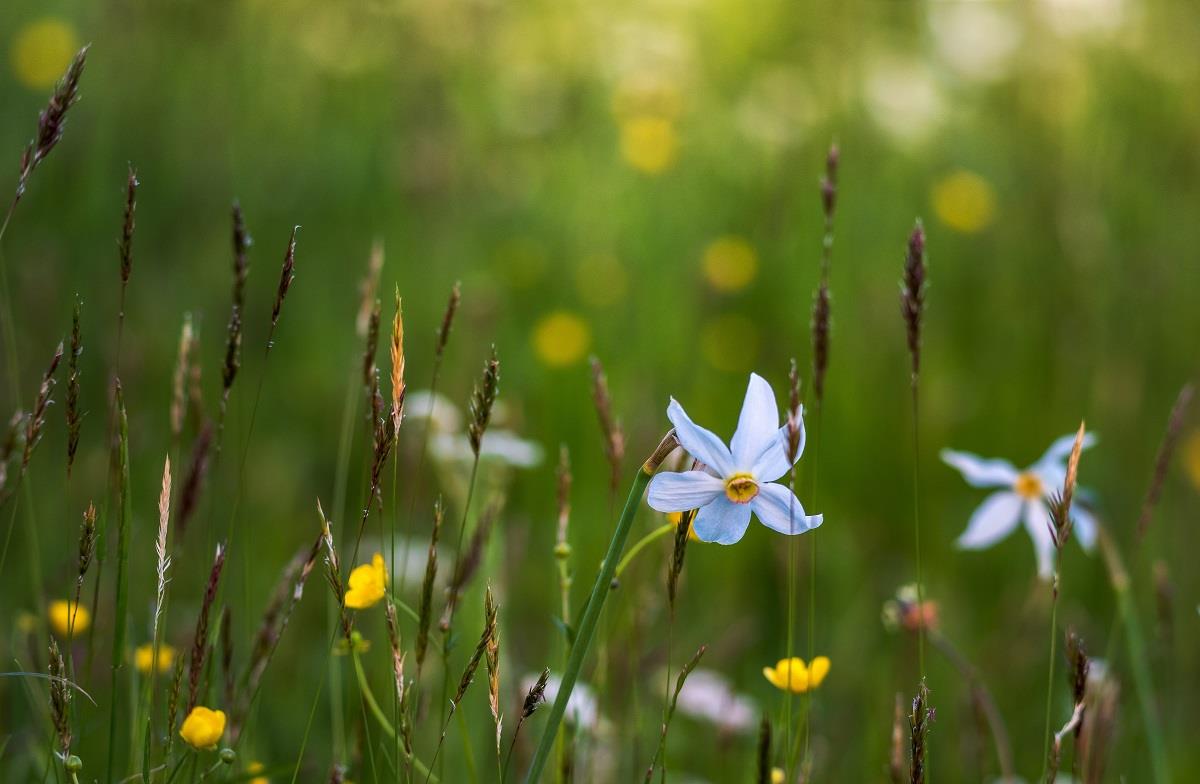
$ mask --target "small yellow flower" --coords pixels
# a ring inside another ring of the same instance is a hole
[[[681,523],[683,513],[679,512],[671,512],[666,515],[668,523],[677,526]],[[693,522],[689,524],[688,539],[692,541],[701,541],[695,532],[694,525],[694,517]]]
[[[34,90],[42,90],[53,86],[66,70],[78,48],[75,31],[61,19],[45,18],[28,24],[17,33],[12,48],[12,65],[18,81],[27,88]]]
[[[212,710],[203,706],[195,706],[185,719],[180,730],[180,735],[183,740],[196,749],[211,749],[215,748],[224,731],[226,723],[226,714],[220,710]]]
[[[252,761],[247,767],[247,773],[252,774],[258,774],[264,772],[265,768],[264,763],[257,761]],[[249,781],[249,784],[269,784],[269,780],[266,776],[256,775]]]
[[[67,637],[70,632],[71,617],[74,612],[74,634],[77,635],[89,629],[91,618],[90,611],[85,607],[79,606],[76,611],[74,603],[63,600],[57,600],[50,603],[48,611],[48,620],[53,631],[60,637]]]
[[[755,250],[749,242],[743,238],[735,236],[727,236],[716,239],[708,245],[703,254],[703,267],[706,278],[711,286],[718,291],[731,292],[741,290],[755,279],[758,268],[758,258]]]
[[[387,579],[384,560],[380,553],[376,553],[370,564],[359,565],[352,570],[348,580],[349,587],[345,597],[345,603],[347,608],[358,610],[369,608],[379,602],[385,596]]]
[[[135,651],[135,665],[139,672],[150,675],[153,668],[159,673],[169,672],[173,667],[176,651],[172,646],[160,642],[157,660],[157,667],[152,667],[155,661],[153,644],[146,644],[138,647]]]
[[[742,372],[753,368],[759,352],[760,338],[758,327],[748,318],[739,314],[724,314],[716,317],[702,327],[700,335],[701,354],[710,365],[718,370],[729,372]]]
[[[931,199],[934,210],[939,219],[953,230],[964,233],[975,233],[987,227],[993,220],[996,206],[994,189],[986,180],[971,171],[958,170],[941,179],[932,188]]]
[[[639,115],[623,121],[620,128],[620,147],[623,158],[632,167],[646,174],[660,174],[669,168],[676,160],[678,149],[678,140],[675,126],[672,121],[659,116]]]
[[[801,658],[781,659],[775,667],[763,667],[763,673],[767,680],[779,689],[796,693],[803,693],[820,686],[830,668],[830,660],[823,655],[814,658],[809,668]]]
[[[773,767],[770,776],[771,784],[784,784],[786,779],[786,775],[783,769],[778,767]]]
[[[532,337],[535,350],[540,360],[545,364],[552,367],[564,367],[572,365],[583,359],[590,345],[591,336],[589,327],[583,319],[569,312],[559,311],[543,317],[535,326]]]

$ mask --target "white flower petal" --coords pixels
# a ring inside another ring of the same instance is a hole
[[[788,472],[790,465],[787,458],[788,444],[787,425],[776,431],[776,435],[761,454],[756,459],[751,470],[756,479],[760,482],[774,482],[778,480]],[[803,452],[806,438],[802,419],[801,417],[799,432],[799,441],[795,460],[798,461]]]
[[[761,454],[771,446],[779,426],[779,414],[774,393],[768,382],[757,374],[751,373],[737,428],[730,442],[730,446],[736,470],[750,470]]]
[[[762,524],[780,533],[792,535],[806,532],[820,526],[823,521],[823,515],[808,516],[799,500],[786,486],[775,483],[767,483],[759,485],[759,494],[749,503]]]
[[[956,542],[958,547],[964,549],[983,549],[994,544],[1010,534],[1016,527],[1019,521],[1022,509],[1023,501],[1019,495],[1005,490],[988,496],[972,515],[965,531]]]
[[[960,472],[968,483],[977,487],[1000,487],[1012,485],[1018,474],[1014,466],[1007,461],[998,459],[985,459],[971,453],[947,449],[943,449],[940,455],[943,461]]]
[[[720,475],[727,476],[733,472],[733,460],[730,451],[716,435],[692,422],[680,404],[672,398],[668,407],[668,417],[674,426],[678,440],[683,447],[692,457],[710,467]]]
[[[1071,515],[1073,522],[1073,531],[1085,551],[1090,551],[1094,548],[1097,538],[1097,522],[1094,515],[1091,511],[1076,504],[1072,506]]]
[[[724,484],[721,480],[703,471],[688,471],[686,472],[662,472],[655,475],[649,485],[647,502],[651,508],[661,512],[680,512],[703,507],[723,492]]]
[[[1056,439],[1037,462],[1039,466],[1049,463],[1058,463],[1067,459],[1072,451],[1076,434],[1071,434]],[[1095,444],[1097,440],[1096,434],[1086,431],[1083,438],[1082,449],[1086,450]]]
[[[1039,577],[1045,580],[1050,579],[1053,573],[1055,549],[1052,536],[1050,532],[1051,519],[1048,507],[1041,501],[1026,502],[1023,516],[1025,526],[1033,542],[1038,568]]]
[[[724,495],[720,495],[707,505],[700,509],[693,524],[693,530],[702,541],[727,545],[736,543],[743,537],[750,521],[751,511],[749,504],[736,504],[728,500]]]

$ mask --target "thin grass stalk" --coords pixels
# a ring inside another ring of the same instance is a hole
[[[1098,542],[1108,570],[1110,583],[1116,595],[1118,616],[1125,629],[1125,639],[1149,753],[1151,758],[1152,779],[1157,784],[1165,784],[1173,780],[1166,750],[1161,722],[1158,711],[1145,643],[1131,587],[1131,581],[1115,542],[1105,526],[1098,526]],[[1105,658],[1111,661],[1111,655]]]
[[[128,419],[121,384],[118,378],[115,385],[118,428],[119,498],[117,562],[113,643],[111,657],[111,687],[108,747],[106,769],[106,781],[110,784],[114,781],[119,703],[117,687],[120,672],[123,668],[127,624],[129,527],[132,519],[132,502],[130,484]]]
[[[675,712],[679,695],[688,677],[698,664],[707,649],[707,645],[701,645],[699,649],[681,669],[676,680],[673,694],[669,694],[668,706],[665,712],[658,744],[650,765],[647,770],[644,780],[645,784],[650,784],[655,768],[662,758],[662,776],[664,783],[666,778],[666,764],[664,759],[667,735],[671,720]]]
[[[484,629],[472,655],[467,664],[461,676],[455,695],[451,698],[449,712],[443,725],[440,737],[430,764],[436,764],[447,733],[449,725],[474,678],[479,665],[496,630],[497,614],[497,608],[490,600],[490,591],[485,606],[485,614]],[[430,779],[427,774],[426,781]]]
[[[527,693],[523,701],[522,708],[506,757],[501,777],[501,782],[507,782],[509,769],[513,753],[524,721],[531,716],[545,701],[545,691],[551,671],[545,667],[537,680]]]
[[[1136,527],[1136,541],[1139,543],[1144,540],[1160,497],[1163,484],[1195,390],[1193,385],[1189,383],[1181,389],[1171,410],[1166,428],[1156,456],[1154,472],[1139,515]]]
[[[640,468],[634,479],[624,508],[618,521],[577,630],[569,659],[559,686],[557,695],[525,780],[527,784],[537,784],[548,760],[569,699],[585,660],[604,603],[611,588],[614,572],[644,492],[652,476],[666,457],[678,445],[673,431],[669,431],[654,452]]]
[[[121,372],[121,363],[127,289],[132,270],[133,254],[132,244],[136,222],[136,197],[139,184],[136,169],[130,164],[128,172],[122,230],[122,234],[119,243],[120,269],[120,287],[115,369],[118,376]]]
[[[140,723],[144,727],[143,736],[142,777],[144,784],[150,784],[150,766],[152,746],[152,720],[157,684],[158,664],[160,652],[160,624],[166,601],[168,581],[167,574],[171,564],[168,546],[168,530],[172,481],[169,456],[165,461],[158,505],[159,524],[155,541],[156,565],[156,599],[152,623],[152,655],[150,673],[146,687],[146,696],[143,702],[144,715]]]
[[[906,327],[911,367],[910,380],[913,439],[913,507],[915,560],[917,583],[918,601],[924,606],[923,572],[921,558],[919,489],[920,483],[919,460],[920,456],[919,397],[919,377],[921,354],[921,331],[927,284],[926,279],[926,263],[925,234],[919,219],[908,240],[901,291],[901,311]],[[925,631],[921,626],[918,636],[918,658],[921,680],[926,678],[925,659]]]

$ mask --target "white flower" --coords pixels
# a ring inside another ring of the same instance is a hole
[[[485,432],[481,443],[480,456],[483,460],[493,459],[516,468],[532,468],[540,464],[543,454],[542,447],[537,443],[519,438],[516,434],[511,431],[494,428]],[[458,461],[469,463],[474,456],[469,439],[465,435],[450,433],[436,433],[431,442],[431,450],[435,457],[444,461]]]
[[[460,430],[462,423],[462,416],[454,404],[444,395],[427,390],[419,390],[406,395],[405,404],[405,412],[408,418],[430,419],[429,425],[437,432],[455,433]]]
[[[758,708],[752,700],[734,691],[726,679],[714,671],[703,669],[696,669],[690,674],[678,696],[677,707],[680,712],[691,717],[710,722],[725,732],[750,733],[757,729],[759,721]]]
[[[768,382],[756,374],[751,374],[737,429],[728,448],[715,434],[693,423],[678,402],[672,399],[668,408],[668,416],[684,449],[704,466],[702,470],[658,473],[652,480],[648,492],[648,505],[661,512],[678,512],[699,509],[694,525],[695,534],[703,541],[730,544],[738,542],[744,535],[753,512],[764,525],[782,534],[800,534],[821,525],[823,515],[807,516],[799,500],[787,487],[776,483],[789,469],[786,426],[781,428],[774,394]],[[799,459],[804,443],[804,428],[801,420],[799,445],[794,458]]]
[[[1049,501],[1052,494],[1061,489],[1066,473],[1066,462],[1073,447],[1075,435],[1058,438],[1037,462],[1020,472],[1008,461],[997,459],[984,459],[972,454],[947,449],[940,452],[943,461],[960,471],[967,482],[975,487],[1004,488],[988,496],[972,515],[966,530],[958,539],[957,544],[962,549],[984,549],[1009,535],[1022,521],[1033,542],[1040,576],[1046,580],[1052,575],[1054,545],[1050,530],[1051,520]],[[1078,505],[1072,505],[1071,516],[1074,522],[1073,530],[1084,549],[1090,551],[1096,541],[1096,521],[1091,512]],[[1086,433],[1082,443],[1083,449],[1092,446],[1096,440],[1094,434]]]

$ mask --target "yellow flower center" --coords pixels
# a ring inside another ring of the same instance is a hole
[[[726,480],[725,489],[726,496],[734,503],[743,504],[752,500],[759,492],[758,486],[751,473],[741,472],[732,475]]]
[[[1038,500],[1042,498],[1044,494],[1044,488],[1041,479],[1031,472],[1026,472],[1019,475],[1015,481],[1013,487],[1014,492],[1027,500]]]

